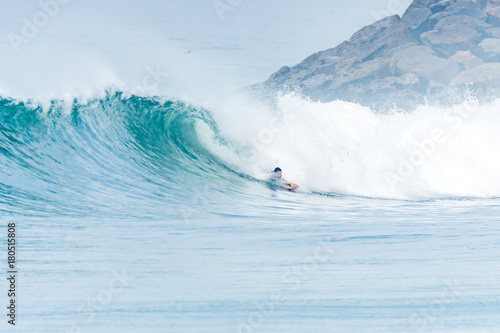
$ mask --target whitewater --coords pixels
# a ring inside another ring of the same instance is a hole
[[[85,23],[70,19],[90,10],[83,4],[67,2],[53,21],[15,55],[5,51],[0,58],[7,65],[0,69],[0,218],[4,231],[0,237],[6,246],[8,222],[17,224],[17,326],[1,321],[2,331],[17,332],[498,332],[500,308],[498,274],[500,191],[500,100],[481,101],[470,90],[457,105],[439,106],[424,104],[411,111],[394,108],[381,110],[339,100],[326,103],[308,100],[299,94],[281,93],[268,99],[244,89],[280,67],[283,49],[250,59],[237,42],[228,42],[208,29],[201,45],[193,38],[195,29],[187,23],[161,46],[158,30],[145,29],[148,24],[157,27],[164,12],[151,15],[137,27],[116,15],[95,14],[102,19],[85,34],[76,34]],[[277,190],[268,182],[272,169],[282,167],[285,178],[301,185],[297,191]],[[72,21],[74,46],[65,47],[71,37],[63,28]],[[292,37],[281,45],[290,55],[296,47]],[[232,15],[245,12],[245,3],[234,2]],[[207,29],[214,23],[204,16],[198,23]],[[123,32],[115,46],[100,50]],[[262,38],[252,44],[272,49]],[[7,253],[2,251],[2,262],[7,272]],[[118,25],[111,32],[102,28],[111,23]],[[8,281],[4,278],[0,290],[8,291]],[[6,295],[0,297],[1,306],[9,305]],[[182,22],[172,14],[173,26]],[[256,30],[263,36],[268,26]],[[241,23],[247,31],[251,20]],[[34,3],[31,13],[40,10]]]

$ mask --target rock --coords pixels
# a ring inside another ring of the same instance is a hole
[[[440,12],[433,15],[432,15],[422,22],[422,24],[416,29],[415,30],[419,32],[419,36],[416,38],[420,40],[420,36],[422,33],[434,30],[435,25],[441,20],[445,17],[449,15],[448,13]]]
[[[353,58],[348,58],[339,60],[335,65],[335,71],[324,71],[324,73],[328,74],[332,74],[343,73],[353,67],[361,63],[361,61],[356,57],[351,57]],[[317,68],[321,70],[322,66],[317,66],[319,67]],[[322,67],[328,67],[328,65],[327,65]]]
[[[285,76],[287,74],[290,72],[290,67],[286,66],[283,66],[283,67],[271,76],[270,78],[273,79]]]
[[[460,96],[464,85],[473,81],[478,96],[500,96],[500,73],[500,51],[500,0],[414,0],[401,19],[398,15],[385,18],[358,31],[348,40],[333,48],[313,54],[294,67],[283,67],[257,88],[267,93],[273,89],[297,91],[314,100],[328,101],[339,99],[357,102],[366,105],[382,107],[390,107],[397,105],[410,108],[425,100],[431,103],[458,103],[456,96]]]
[[[437,1],[427,0],[414,0],[410,5],[408,9],[409,10],[413,8],[420,8],[424,7],[427,8],[431,5]]]
[[[359,59],[355,57],[352,58],[344,59],[331,63],[326,62],[324,65],[320,65],[316,66],[313,70],[308,72],[304,75],[296,80],[296,85],[306,87],[307,90],[323,89],[332,86],[332,82],[340,77],[345,76],[345,72],[351,70],[356,65],[360,63]]]
[[[486,3],[487,1],[486,7],[487,9],[495,7],[500,6],[500,0],[487,0]]]
[[[436,3],[429,6],[429,8],[433,14],[444,11],[447,8],[451,5],[457,2],[457,0],[446,0],[444,1],[440,1]]]
[[[412,73],[408,73],[401,77],[386,77],[369,81],[366,85],[348,85],[344,91],[343,97],[351,99],[363,104],[369,104],[374,108],[378,109],[380,108],[384,109],[396,107],[406,109],[410,109],[416,105],[421,104],[425,102],[422,93],[424,93],[427,85],[427,81]]]
[[[477,57],[470,51],[458,51],[449,59],[452,61],[461,64],[466,69],[468,69],[484,64],[484,61]]]
[[[371,93],[376,93],[387,92],[391,93],[400,90],[412,90],[420,93],[424,93],[426,89],[428,82],[427,80],[414,73],[406,73],[403,75],[398,77],[396,76],[388,76],[377,79],[372,81],[367,84],[367,89],[369,89]]]
[[[477,31],[469,27],[458,24],[454,24],[439,30],[434,30],[424,33],[420,36],[423,43],[433,48],[439,54],[448,57],[461,50],[468,50],[473,49],[478,42],[482,39],[482,35]]]
[[[474,53],[480,58],[487,62],[500,62],[500,39],[494,38],[486,38],[475,48]]]
[[[433,30],[438,21],[439,20],[435,19],[434,15],[431,15],[431,16],[427,18],[417,26],[415,27],[408,28],[411,33],[416,40],[420,40],[420,35],[425,32],[432,30]]]
[[[429,18],[432,14],[431,10],[427,8],[421,8],[416,7],[408,9],[402,17],[402,22],[408,29],[413,30],[417,30],[424,21]]]
[[[315,53],[307,58],[302,62],[291,68],[284,67],[272,75],[267,82],[275,86],[286,86],[292,89],[299,87],[304,86],[309,90],[331,84],[336,87],[336,82],[344,82],[339,80],[339,76],[345,75],[344,79],[357,80],[352,77],[358,74],[364,76],[369,67],[378,72],[378,70],[375,65],[381,62],[369,63],[372,60],[385,51],[409,42],[413,42],[414,39],[405,26],[401,23],[401,19],[396,15],[381,20],[362,29],[352,36],[349,40],[342,43],[335,48]],[[362,62],[368,62],[366,66],[358,67],[348,74],[345,70],[353,68]]]
[[[440,21],[450,16],[465,16],[473,18],[480,21],[484,21],[486,18],[486,14],[480,9],[482,4],[472,1],[442,1],[434,4],[434,6],[441,6],[441,8],[445,8],[444,11],[440,11],[436,12],[430,16],[423,20],[417,28],[411,28],[410,30],[419,32],[418,36],[425,32],[438,29],[434,27],[440,22]],[[447,24],[453,24],[449,19]],[[426,8],[420,8],[421,11]],[[420,37],[415,36],[418,40]],[[444,24],[442,24],[440,28],[441,29]]]
[[[415,7],[407,10],[403,16],[402,19],[403,24],[409,29],[413,36],[416,40],[420,40],[420,35],[425,32],[433,30],[435,26],[441,19],[447,15],[441,12],[434,14],[427,8],[423,8]]]
[[[446,8],[444,12],[449,13],[453,15],[465,15],[470,16],[477,19],[484,20],[486,16],[483,10],[484,6],[485,6],[484,1],[464,0],[460,0],[462,1],[457,1],[453,4]]]
[[[481,10],[477,8],[466,7],[464,8],[455,10],[454,15],[464,15],[472,17],[476,19],[484,21],[487,17],[484,11]]]
[[[403,87],[407,88],[412,87],[416,87],[420,85],[421,81],[421,79],[417,74],[413,73],[405,73],[405,74],[398,78],[394,82],[395,84],[399,84]]]
[[[349,41],[350,45],[354,48],[356,56],[363,61],[372,59],[386,50],[414,41],[413,37],[402,23],[398,14],[381,20],[362,29],[353,35]]]
[[[500,25],[500,5],[499,7],[495,7],[488,9],[486,13],[487,17],[487,22],[488,22],[494,26],[499,27]]]
[[[451,85],[456,86],[470,86],[474,90],[479,91],[481,95],[484,95],[493,93],[497,94],[500,90],[500,63],[487,63],[482,65],[478,66],[460,73],[451,83]]]
[[[411,46],[398,49],[392,54],[391,61],[391,69],[395,75],[402,75],[406,73],[414,73],[426,79],[444,83],[448,82],[456,76],[460,71],[460,66],[456,63],[447,59],[438,57],[434,51],[430,47],[417,45],[411,45]]]
[[[450,26],[457,25],[465,26],[481,32],[493,27],[491,25],[475,18],[465,15],[451,15],[443,18],[435,25],[434,30],[441,30],[445,29]]]
[[[312,75],[325,74],[325,75],[338,74],[342,73],[347,70],[360,63],[360,61],[357,57],[347,58],[348,59],[341,58],[332,62],[328,61],[321,61],[317,64],[313,70],[308,72],[305,78],[306,78]]]
[[[332,86],[337,88],[349,83],[357,82],[358,83],[367,82],[376,78],[386,76],[389,72],[389,61],[385,59],[381,58],[376,59],[359,64],[347,70],[332,81]]]
[[[494,27],[487,29],[485,32],[487,36],[494,38],[500,38],[500,27]]]
[[[452,4],[458,1],[459,0],[415,0],[410,4],[409,9],[416,8],[435,8],[436,10],[441,6],[445,6],[442,8],[445,8],[451,4]]]
[[[366,85],[380,77],[385,77],[389,72],[389,64],[388,60],[382,58],[378,58],[362,63],[360,63],[351,67],[347,67],[337,71],[335,75],[328,75],[331,73],[314,73],[308,76],[301,81],[302,92],[308,95],[315,95],[322,100],[329,100],[326,96],[330,95],[334,90],[336,99],[340,96],[351,98],[355,97],[352,87],[358,87],[363,90]],[[362,91],[356,91],[357,97],[364,98]]]

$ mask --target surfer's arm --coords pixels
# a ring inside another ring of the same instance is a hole
[[[299,185],[289,182],[288,181],[284,179],[284,184],[285,188],[290,189],[294,189],[299,187]]]

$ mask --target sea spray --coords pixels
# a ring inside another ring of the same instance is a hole
[[[357,104],[338,101],[327,103],[313,102],[294,95],[280,96],[276,108],[260,108],[253,111],[248,110],[248,105],[232,106],[231,122],[220,121],[220,135],[238,151],[252,150],[252,160],[242,160],[239,166],[227,152],[222,154],[209,147],[215,155],[236,169],[245,172],[256,178],[265,179],[266,172],[278,165],[282,167],[289,178],[316,192],[385,198],[416,199],[459,197],[495,197],[500,195],[500,155],[499,135],[497,129],[500,123],[499,102],[481,103],[474,101],[467,101],[459,105],[448,107],[421,106],[412,112],[378,113]],[[264,143],[260,138],[264,129],[272,133]],[[228,112],[213,110],[217,118],[228,117]],[[271,126],[278,121],[286,128]]]

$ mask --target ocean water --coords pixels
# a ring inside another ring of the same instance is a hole
[[[450,109],[421,108],[412,113],[378,114],[349,102],[313,103],[294,96],[282,96],[276,105],[259,104],[250,117],[246,116],[256,104],[241,97],[212,110],[175,99],[141,97],[110,91],[104,97],[84,102],[55,101],[46,105],[7,99],[1,100],[1,219],[16,223],[18,247],[18,320],[15,330],[2,323],[6,331],[37,332],[498,332],[500,306],[498,276],[500,239],[498,189],[497,103],[483,104],[472,101]],[[302,185],[296,192],[274,189],[266,182],[270,168],[280,164],[286,177]],[[238,102],[242,109],[229,109]],[[431,134],[441,128],[442,136]]]
[[[210,3],[194,7],[180,16],[183,4],[158,8],[152,0],[140,6],[110,1],[92,5],[73,1],[64,6],[16,55],[5,41],[0,72],[0,180],[1,260],[7,277],[7,223],[16,224],[16,327],[7,323],[9,281],[0,282],[0,304],[4,310],[0,332],[238,332],[500,332],[500,250],[500,175],[500,100],[485,102],[468,95],[460,105],[441,107],[423,105],[411,112],[396,109],[376,110],[343,101],[316,103],[296,95],[279,95],[271,102],[243,92],[241,88],[264,78],[282,65],[293,65],[325,42],[356,31],[350,24],[375,16],[346,4],[336,4],[339,13],[361,13],[346,23],[328,16],[317,18],[315,12],[298,11],[296,2],[267,4],[262,12],[252,9],[257,2],[241,2],[220,21]],[[9,28],[0,27],[1,33],[18,32],[23,14],[29,19],[41,9],[38,2],[24,2],[5,19]],[[302,186],[294,192],[273,188],[267,180],[275,166],[283,168],[285,178]],[[378,14],[396,7],[381,0]],[[284,27],[282,32],[273,30],[274,20]],[[401,12],[411,1],[399,1]]]

